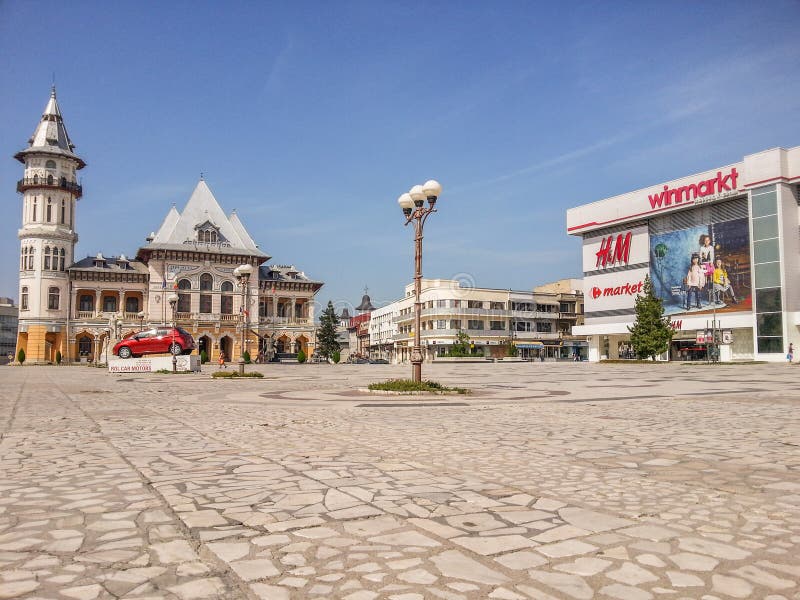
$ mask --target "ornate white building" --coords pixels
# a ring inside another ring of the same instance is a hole
[[[59,353],[64,361],[105,361],[108,348],[118,339],[150,325],[174,322],[190,331],[198,342],[198,352],[205,352],[212,361],[223,350],[227,357],[239,357],[244,347],[251,355],[293,354],[302,349],[309,356],[314,349],[314,295],[323,286],[292,266],[266,266],[269,257],[254,242],[234,211],[226,215],[204,180],[200,180],[182,212],[172,206],[157,232],[150,235],[133,260],[123,254],[110,258],[100,254],[77,261],[73,258],[78,237],[75,226],[76,206],[83,192],[75,173],[85,165],[69,139],[53,89],[41,120],[27,147],[14,156],[26,166],[16,189],[23,194],[20,267],[18,351],[23,348],[28,363],[55,362]],[[254,268],[247,283],[235,276],[234,269],[244,263]],[[178,298],[174,313],[167,299],[175,293]]]

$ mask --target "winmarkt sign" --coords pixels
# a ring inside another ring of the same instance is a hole
[[[695,200],[708,198],[708,200],[717,199],[717,196],[727,196],[726,192],[734,192],[737,188],[738,172],[734,166],[727,175],[723,176],[722,172],[718,171],[716,177],[674,188],[664,184],[662,192],[648,195],[649,202],[652,209],[660,208]]]

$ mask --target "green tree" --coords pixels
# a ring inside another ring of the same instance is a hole
[[[21,364],[25,363],[26,356],[24,350],[25,349],[20,348],[17,355],[17,362]]]
[[[632,327],[627,327],[630,333],[631,344],[638,358],[649,358],[654,361],[656,356],[667,351],[674,333],[670,325],[670,318],[664,315],[664,310],[661,299],[655,296],[650,278],[646,274],[643,289],[644,295],[637,295],[635,302],[636,319]]]
[[[456,336],[456,340],[448,352],[448,356],[453,357],[464,357],[470,355],[470,339],[467,333],[462,330],[459,330]]]
[[[57,365],[60,365],[62,361],[62,356],[60,351],[57,351],[55,356],[55,360]]]
[[[317,347],[320,354],[326,358],[333,358],[334,353],[338,353],[340,349],[340,345],[337,339],[337,334],[336,330],[339,323],[339,319],[334,309],[332,302],[330,300],[320,317],[320,323],[317,335]]]
[[[307,357],[305,353],[302,349],[300,349],[297,355],[297,359],[298,363],[305,363],[307,359]]]

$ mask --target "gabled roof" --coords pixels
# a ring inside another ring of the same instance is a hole
[[[283,265],[263,265],[259,267],[259,281],[264,282],[264,285],[268,286],[272,283],[279,282],[296,282],[313,284],[316,289],[320,288],[325,284],[320,281],[313,280],[306,276],[304,272],[297,270],[293,265],[289,266]]]
[[[128,259],[123,255],[119,257],[103,257],[101,253],[95,256],[88,256],[73,263],[66,271],[92,271],[99,272],[130,273],[138,273],[144,275],[148,275],[150,270],[141,262],[136,260]]]
[[[56,97],[55,85],[53,86],[50,98],[45,108],[40,121],[36,129],[28,142],[29,147],[17,153],[14,157],[23,163],[27,154],[38,153],[43,153],[67,157],[77,161],[77,169],[85,167],[85,162],[74,153],[74,145],[69,138]]]
[[[201,179],[198,183],[182,212],[180,212],[173,206],[167,214],[159,229],[148,245],[140,249],[140,253],[156,249],[193,250],[223,254],[247,255],[267,260],[271,257],[260,251],[234,212],[228,217],[224,212],[205,181]],[[211,224],[219,231],[220,239],[216,244],[198,241],[197,229],[207,223]]]

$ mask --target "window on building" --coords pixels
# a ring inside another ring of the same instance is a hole
[[[37,208],[38,200],[34,197],[32,208],[32,219],[31,219],[34,223],[37,219]]]
[[[44,270],[50,270],[51,266],[51,251],[49,246],[46,246],[44,250],[44,267],[43,265]]]
[[[47,160],[45,164],[45,168],[49,170],[53,170],[56,169],[56,162],[53,160]]]
[[[484,321],[482,320],[468,320],[468,329],[473,330],[483,330],[484,328]]]
[[[64,199],[62,199],[61,204],[61,213],[60,222],[61,224],[65,224],[66,211],[66,203]]]
[[[140,309],[139,306],[139,297],[128,297],[125,301],[125,311],[128,313],[138,313]]]
[[[551,333],[552,331],[552,323],[548,321],[549,322],[536,322],[536,332]]]
[[[191,283],[189,279],[183,279],[179,280],[178,285],[178,289],[181,290],[190,290],[191,288]]]
[[[87,336],[81,336],[78,341],[78,348],[79,356],[86,357],[92,353],[92,339]]]
[[[209,273],[205,273],[200,276],[200,291],[211,291],[213,288],[213,278]]]
[[[87,294],[82,294],[79,298],[79,311],[84,312],[90,312],[94,310],[94,296]]]
[[[473,300],[469,300],[468,303],[468,308],[473,308],[482,309],[483,307],[483,302],[481,301]]]
[[[505,323],[502,321],[490,321],[490,330],[497,331],[504,331],[505,329]]]
[[[65,250],[62,248],[59,253],[59,270],[63,272],[64,270],[65,272]]]
[[[447,321],[445,320],[437,320],[436,323],[436,328],[439,329],[446,329],[447,327]]]
[[[29,247],[28,252],[28,264],[27,269],[31,271],[34,267],[35,249],[34,247],[33,247]]]
[[[229,295],[221,295],[221,302],[220,313],[228,315],[233,314],[233,296]],[[260,315],[265,317],[265,313]],[[261,310],[261,304],[260,307]]]
[[[60,291],[58,287],[50,287],[48,291],[48,309],[55,310],[59,309],[60,295]]]
[[[210,314],[212,311],[212,296],[209,294],[201,294],[199,298],[200,300],[199,308],[199,312],[205,314]]]
[[[447,306],[447,300],[440,299],[436,301],[436,306],[439,308],[446,308]]]
[[[47,197],[46,212],[46,219],[45,219],[48,223],[52,221],[52,202],[51,198]]]
[[[503,302],[494,302],[494,301],[490,303],[490,308],[493,310],[504,310],[505,308],[505,303]]]
[[[232,292],[234,288],[232,282],[228,281],[226,281],[221,284],[221,291],[224,292]]]
[[[450,329],[460,330],[462,326],[461,324],[461,320],[457,319],[453,319],[455,320],[450,320]]]
[[[117,312],[117,297],[108,295],[103,297],[103,312]]]
[[[21,287],[20,306],[21,310],[28,310],[28,287],[26,286]]]
[[[27,247],[22,247],[21,249],[20,260],[20,270],[24,270],[26,268],[27,262]]]
[[[460,308],[462,305],[462,301],[458,299],[454,299],[450,301],[450,306],[453,308]]]
[[[177,312],[182,313],[189,313],[191,310],[191,298],[190,294],[184,293],[179,293],[178,295]],[[187,279],[182,281],[188,281]]]

